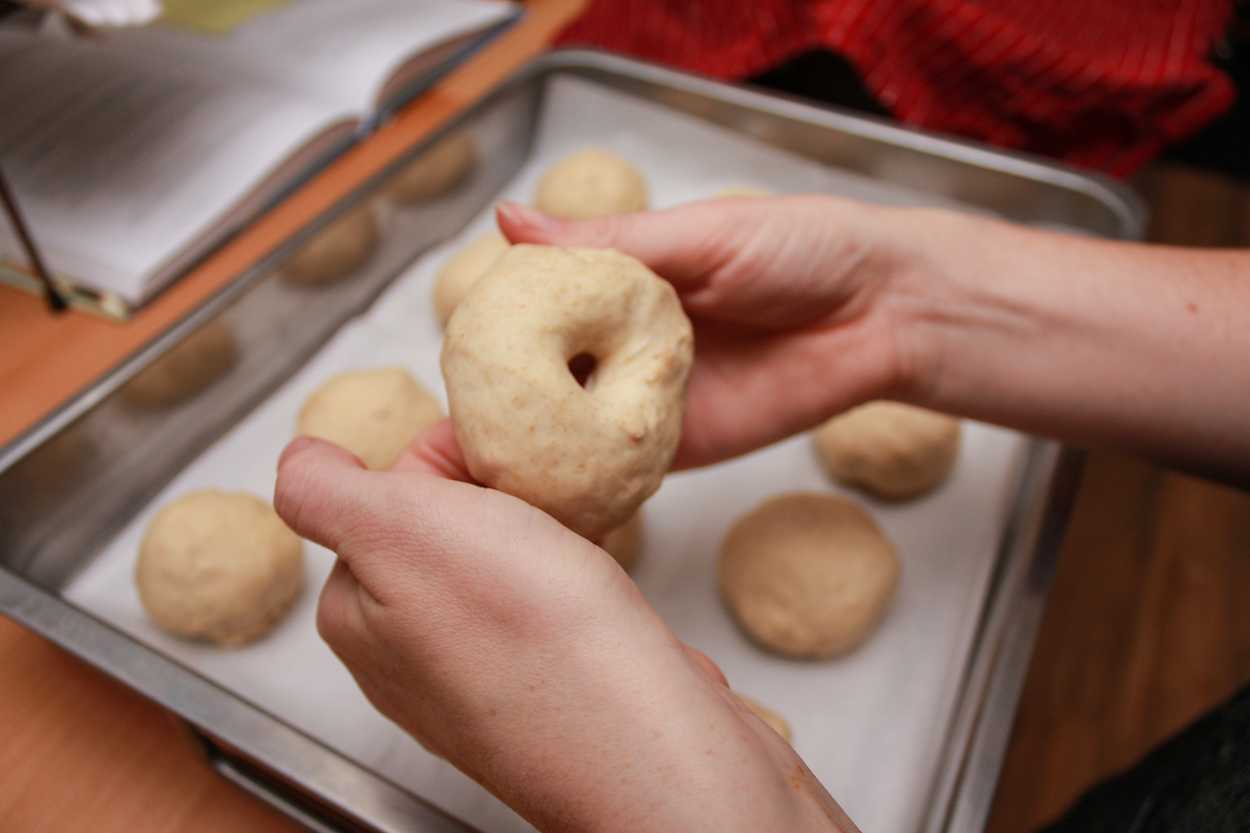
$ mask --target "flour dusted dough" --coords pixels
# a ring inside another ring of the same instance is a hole
[[[539,183],[535,200],[536,208],[554,216],[571,219],[580,219],[642,211],[648,207],[648,188],[643,175],[629,162],[613,152],[598,148],[589,148],[569,156],[557,163],[544,174]]]
[[[455,308],[488,269],[510,247],[508,242],[499,231],[492,231],[478,237],[456,253],[441,267],[437,275],[433,295],[434,309],[441,325],[445,326]]]
[[[760,646],[782,655],[804,658],[824,658],[844,654],[854,649],[870,634],[882,618],[897,587],[901,569],[893,547],[868,513],[843,497],[821,493],[791,493],[772,498],[737,521],[723,542],[719,572],[721,594],[737,622]]]
[[[477,156],[476,145],[468,133],[456,133],[441,140],[393,177],[387,187],[387,194],[400,203],[413,203],[429,200],[449,192],[463,181],[476,164]]]
[[[202,327],[144,369],[123,387],[121,395],[126,402],[141,408],[154,409],[171,406],[191,397],[210,385],[233,367],[237,359],[237,345],[232,330],[223,319],[215,319]]]
[[[837,480],[861,488],[882,498],[903,499],[920,495],[936,487],[949,475],[957,458],[960,444],[960,424],[957,419],[910,405],[880,401],[859,406],[831,419],[813,432],[813,441],[828,472]]]
[[[303,584],[303,553],[300,539],[284,525],[268,502],[249,494],[212,491],[191,492],[161,509],[152,520],[141,542],[135,577],[139,596],[146,611],[156,624],[174,635],[230,646],[242,645],[263,636],[283,617],[299,594]]]
[[[366,204],[353,209],[323,229],[282,265],[282,274],[287,280],[299,284],[317,285],[336,281],[347,276],[366,263],[378,245],[379,237],[379,225],[370,205]]]
[[[644,500],[657,490],[676,450],[684,411],[686,378],[693,358],[693,331],[672,287],[635,259],[615,251],[516,245],[505,252],[462,302],[448,324],[441,360],[455,432],[470,472],[479,481],[539,507],[591,541],[626,522]],[[583,387],[569,367],[583,356],[595,364]]]
[[[442,418],[440,402],[404,369],[392,367],[344,372],[331,377],[308,398],[298,416],[298,433],[325,439],[355,454],[371,469],[388,469],[416,436]]]
[[[627,571],[631,570],[637,561],[641,553],[643,540],[643,526],[642,511],[639,510],[623,525],[607,533],[602,539],[601,546],[607,552]]]
[[[753,713],[789,743],[793,742],[793,732],[788,722],[782,715],[754,699],[742,694],[735,692],[735,696]]]

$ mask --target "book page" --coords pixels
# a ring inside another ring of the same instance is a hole
[[[68,41],[0,29],[0,162],[52,271],[64,277],[116,292],[133,303],[141,300],[146,281],[294,149],[344,115],[320,100],[293,96],[231,73],[228,63],[211,69],[194,61],[170,62],[153,51],[111,49],[90,41]],[[0,221],[0,255],[25,264],[7,222]]]
[[[124,48],[145,48],[183,60],[190,59],[217,64],[229,63],[258,80],[363,116],[371,111],[390,75],[409,59],[451,38],[488,27],[517,13],[514,4],[495,0],[296,0],[267,9],[219,36],[163,25],[113,33],[111,42]]]

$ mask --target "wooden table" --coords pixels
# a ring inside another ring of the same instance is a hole
[[[1089,459],[1023,695],[989,827],[990,833],[1025,833],[1054,818],[1092,783],[1129,765],[1162,740],[1250,682],[1250,615],[1243,597],[1250,580],[1250,495],[1166,470],[1137,459],[1096,452]],[[1151,205],[1150,239],[1164,244],[1250,247],[1250,187],[1179,168],[1158,165],[1134,183]]]
[[[1250,616],[1242,614],[1240,596],[1250,584],[1250,497],[1118,455],[1092,454],[1023,698],[990,826],[992,833],[1023,833],[1052,818],[1092,781],[1128,764],[1153,744],[1250,679]],[[162,709],[8,620],[0,619],[0,825],[5,833],[84,830],[173,832],[297,831],[299,826],[214,774],[183,727]],[[541,48],[554,30],[580,7],[582,0],[534,0],[523,23],[374,136],[123,327],[78,313],[54,320],[30,297],[0,288],[0,444],[6,441],[135,349],[449,115],[473,100]],[[1196,245],[1250,244],[1250,191],[1180,171],[1159,170],[1141,182],[1156,211],[1154,239]]]

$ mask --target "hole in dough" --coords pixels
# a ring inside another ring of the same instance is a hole
[[[584,351],[573,356],[568,363],[568,369],[579,385],[584,388],[588,388],[590,379],[597,367],[597,359],[592,355]]]

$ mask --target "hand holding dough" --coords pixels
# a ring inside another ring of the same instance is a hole
[[[684,411],[686,378],[693,359],[693,331],[672,287],[635,259],[614,251],[515,245],[500,258],[457,309],[448,325],[441,358],[453,425],[469,471],[479,481],[539,507],[591,541],[626,522],[644,500],[657,490],[676,450]]]

